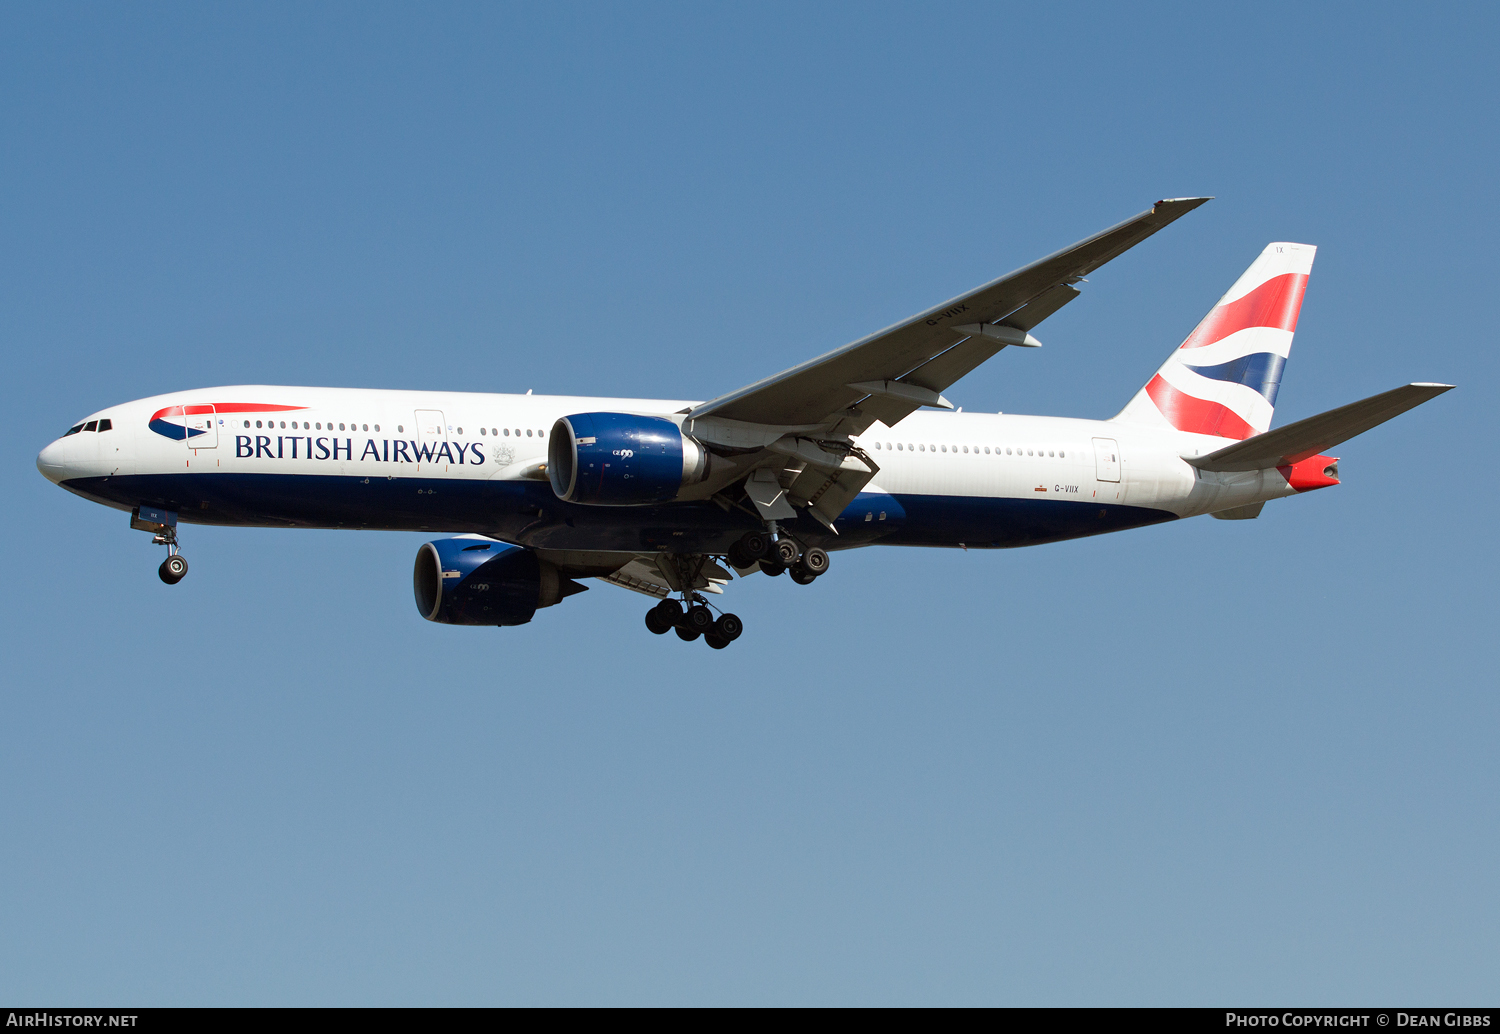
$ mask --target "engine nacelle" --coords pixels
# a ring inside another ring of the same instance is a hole
[[[548,475],[556,495],[567,502],[614,506],[653,504],[674,499],[684,485],[701,482],[708,474],[709,455],[701,445],[684,435],[678,425],[668,418],[620,413],[587,413],[563,417],[554,424],[548,452]]]
[[[587,588],[561,575],[557,568],[526,548],[479,538],[452,538],[429,542],[420,547],[415,561],[413,584],[417,607],[425,619],[440,623],[489,626],[521,625],[530,621],[537,609],[549,606]]]

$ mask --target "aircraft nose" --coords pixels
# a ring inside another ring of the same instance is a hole
[[[42,450],[38,455],[36,464],[42,475],[55,484],[60,483],[66,472],[63,454],[64,450],[61,441],[54,441]]]

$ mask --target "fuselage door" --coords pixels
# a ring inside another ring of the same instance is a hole
[[[1092,438],[1096,457],[1096,479],[1101,482],[1119,483],[1120,479],[1121,464],[1117,440],[1105,438]]]
[[[185,444],[192,449],[216,448],[218,443],[217,421],[215,407],[210,404],[183,406],[186,433]]]
[[[443,412],[434,410],[419,410],[414,413],[419,440],[418,456],[432,457],[446,440],[446,426]],[[434,462],[429,459],[425,462]],[[419,458],[419,463],[424,461]]]

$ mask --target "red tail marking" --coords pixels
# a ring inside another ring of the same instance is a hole
[[[1145,390],[1162,413],[1175,428],[1183,431],[1243,440],[1258,432],[1231,410],[1219,403],[1201,399],[1182,392],[1157,375],[1148,384]]]
[[[1199,324],[1180,347],[1184,349],[1207,346],[1238,331],[1254,327],[1269,327],[1294,332],[1308,279],[1308,274],[1286,273],[1272,278],[1235,301],[1215,307]]]

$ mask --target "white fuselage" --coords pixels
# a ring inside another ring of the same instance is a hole
[[[435,500],[414,523],[411,506],[388,516],[377,498],[355,519],[344,509],[332,520],[317,494],[332,483],[402,482],[425,494],[476,482],[526,481],[529,490],[548,486],[537,472],[547,457],[548,436],[557,418],[578,412],[607,411],[672,416],[693,405],[688,401],[267,386],[237,386],[173,393],[111,407],[87,418],[110,421],[111,430],[71,433],[43,449],[37,464],[47,477],[95,500],[127,510],[140,504],[175,505],[187,522],[448,529]],[[1183,460],[1226,445],[1224,439],[1122,422],[998,414],[917,411],[890,428],[878,423],[856,440],[881,469],[860,497],[884,494],[942,509],[943,500],[1075,503],[1156,511],[1162,519],[1197,515],[1295,494],[1277,470],[1227,474],[1204,473]],[[175,427],[196,421],[198,432],[190,439],[169,437]],[[474,530],[473,515],[453,522],[452,530]],[[223,499],[203,486],[234,486]],[[922,544],[946,544],[929,536],[915,537]]]

